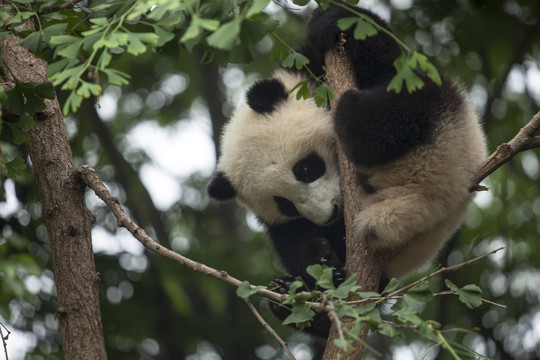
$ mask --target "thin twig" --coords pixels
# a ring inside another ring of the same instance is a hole
[[[336,309],[334,303],[329,295],[325,294],[323,296],[323,301],[322,306],[327,313],[331,321],[335,323],[338,334],[338,338],[345,344],[345,338],[342,326],[342,322],[337,314]],[[348,346],[344,349],[346,353],[348,350]]]
[[[249,298],[244,298],[243,300],[245,301],[249,308],[262,325],[280,344],[291,359],[291,360],[295,360],[294,356],[288,347],[286,343],[275,331],[264,319],[257,310]]]
[[[505,246],[499,248],[479,256],[474,258],[455,265],[450,266],[441,268],[438,270],[425,276],[420,279],[401,288],[389,294],[389,295],[378,300],[377,303],[380,303],[384,301],[388,298],[391,298],[410,289],[427,280],[441,273],[450,271],[470,264],[482,259],[495,253],[501,250],[505,249]]]
[[[441,273],[451,271],[464,266],[469,265],[484,258],[493,254],[505,248],[504,246],[474,258],[452,266],[440,268],[440,269],[423,277],[422,278],[395,291],[386,296],[380,297],[370,297],[358,300],[351,301],[347,302],[352,305],[355,304],[362,304],[371,302],[375,302],[379,304],[388,300],[400,299],[402,296],[398,295],[437,275]],[[499,307],[506,308],[506,306],[487,300],[482,298],[482,301]],[[451,291],[449,292],[442,292],[434,294],[434,296],[440,295],[453,294],[457,294]]]
[[[9,330],[4,324],[0,322],[0,336],[2,339],[3,346],[5,355],[5,359],[8,360],[7,345],[6,340],[9,336],[11,332]],[[4,337],[2,329],[3,328],[7,331],[7,335]]]
[[[437,292],[439,293],[434,293],[433,296],[453,295],[458,295],[458,293],[454,291],[450,290],[446,290],[448,291]],[[481,297],[481,301],[501,308],[505,309],[508,307],[505,305],[499,304],[495,302],[482,298]]]
[[[117,198],[112,196],[108,189],[99,178],[95,170],[87,165],[83,165],[75,170],[85,184],[95,192],[97,196],[103,200],[108,206],[116,217],[119,227],[124,227],[149,250],[191,269],[198,272],[223,281],[238,288],[242,281],[231,276],[225,271],[212,268],[206,265],[192,260],[161,245],[153,239],[127,215],[120,204]],[[276,293],[266,289],[260,289],[257,294],[274,301],[281,302],[285,300],[286,295]]]

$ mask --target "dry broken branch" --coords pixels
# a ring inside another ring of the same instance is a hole
[[[479,185],[479,183],[501,166],[507,162],[518,153],[530,149],[540,147],[540,135],[534,135],[540,128],[540,112],[537,112],[532,118],[516,135],[513,139],[506,143],[499,145],[494,153],[490,155],[483,166],[479,171],[473,180],[472,184],[471,191],[485,190],[487,189]]]

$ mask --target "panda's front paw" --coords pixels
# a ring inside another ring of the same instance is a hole
[[[402,244],[403,238],[402,240],[400,230],[394,227],[390,222],[386,221],[385,217],[372,211],[367,210],[363,211],[358,214],[354,222],[354,227],[357,238],[358,238],[365,242],[371,247],[377,250],[390,250],[399,248]]]
[[[321,265],[325,265],[333,269],[333,279],[336,286],[342,283],[345,279],[344,264],[330,246],[327,243],[326,246],[321,246],[319,250],[321,253],[319,258],[319,262]]]

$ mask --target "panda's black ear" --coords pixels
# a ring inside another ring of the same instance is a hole
[[[246,95],[247,103],[253,110],[260,114],[269,114],[273,112],[277,105],[288,98],[288,93],[282,81],[276,78],[267,78],[256,82],[248,91]]]
[[[209,183],[207,187],[207,191],[210,197],[214,198],[215,200],[224,201],[234,198],[236,195],[236,191],[229,180],[222,171],[216,171]]]

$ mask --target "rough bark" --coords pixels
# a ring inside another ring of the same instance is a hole
[[[342,194],[344,206],[344,213],[346,228],[346,260],[345,269],[348,275],[357,274],[358,284],[366,291],[377,291],[383,268],[390,259],[390,255],[375,251],[367,246],[366,242],[358,239],[352,229],[354,215],[359,213],[361,208],[361,191],[357,181],[358,175],[355,167],[344,155],[338,142],[338,154]],[[341,43],[333,51],[326,54],[327,75],[325,81],[334,91],[335,97],[330,106],[335,110],[335,105],[342,94],[348,90],[356,87],[354,72]],[[334,321],[331,328],[324,355],[322,360],[345,359],[360,359],[363,351],[363,344],[357,342],[354,346],[355,350],[347,355],[343,354],[340,349],[334,346],[334,340],[338,338],[338,330]],[[365,323],[359,337],[363,342],[368,337],[368,327]],[[347,328],[348,323],[345,319],[343,325]]]
[[[41,199],[43,220],[48,230],[52,255],[52,260],[58,299],[58,312],[62,335],[64,358],[69,359],[106,359],[98,294],[99,277],[95,269],[91,239],[91,227],[94,217],[86,208],[84,200],[84,184],[80,183],[74,175],[75,168],[71,151],[66,134],[60,107],[56,99],[45,101],[46,109],[34,117],[34,126],[29,132],[30,139],[26,145],[33,167]],[[4,73],[15,77],[19,82],[46,81],[47,64],[16,44],[22,39],[9,35],[0,40],[0,54],[4,63]],[[30,22],[24,26],[33,27]]]

